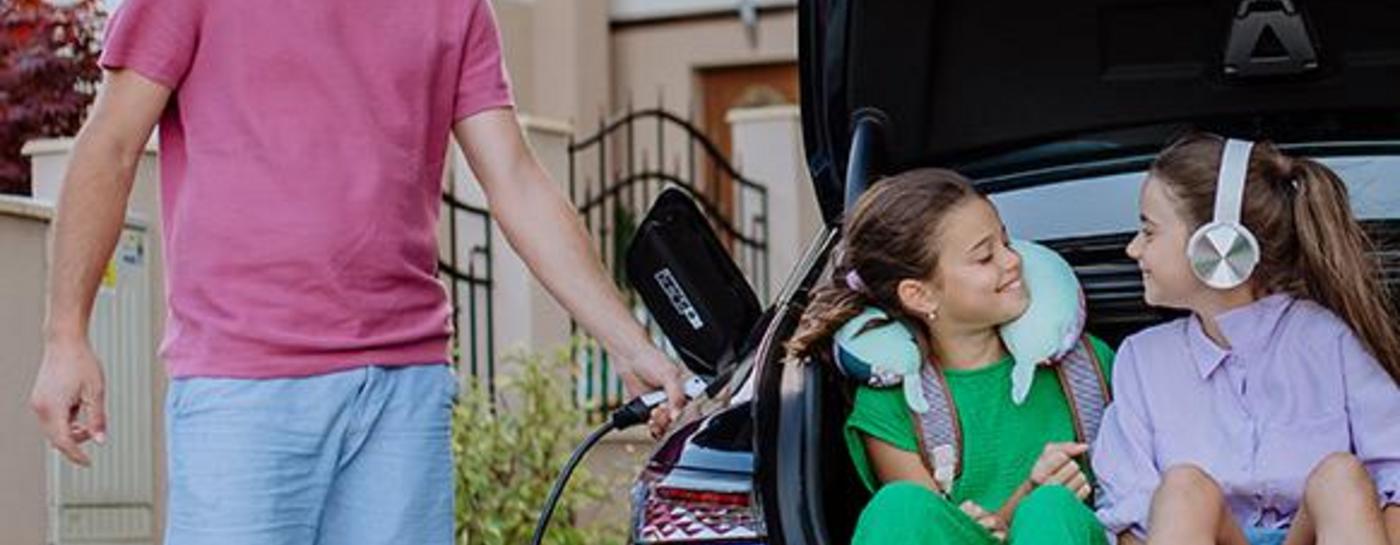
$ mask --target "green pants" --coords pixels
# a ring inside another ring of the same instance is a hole
[[[990,534],[948,500],[920,485],[909,482],[896,482],[882,487],[862,511],[851,545],[994,545],[998,543]],[[1091,510],[1063,486],[1041,486],[1023,499],[1013,516],[1008,535],[1008,542],[1013,545],[1107,545],[1106,533]]]

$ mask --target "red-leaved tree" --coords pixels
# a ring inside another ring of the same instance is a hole
[[[32,139],[76,135],[102,74],[96,60],[100,52],[100,34],[104,13],[98,0],[77,0],[55,5],[45,0],[4,0],[0,10],[0,193],[28,194],[30,190],[30,166],[20,152],[25,142]]]

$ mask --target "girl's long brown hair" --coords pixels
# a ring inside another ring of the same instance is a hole
[[[1310,158],[1287,156],[1269,142],[1257,142],[1250,156],[1241,221],[1258,239],[1262,256],[1251,278],[1260,296],[1281,292],[1315,301],[1341,316],[1395,381],[1400,386],[1400,334],[1397,330],[1394,302],[1380,274],[1380,268],[1372,253],[1373,245],[1351,210],[1346,186],[1333,170]],[[1213,215],[1216,181],[1225,139],[1214,134],[1194,133],[1179,139],[1158,156],[1150,169],[1178,201],[1178,210],[1193,228],[1208,222]]]
[[[816,289],[793,336],[785,345],[790,358],[809,358],[829,349],[831,337],[840,326],[870,306],[880,307],[892,318],[910,325],[926,358],[931,345],[920,317],[910,315],[900,302],[896,291],[900,281],[906,279],[927,279],[933,276],[938,258],[935,241],[946,213],[969,198],[981,198],[967,179],[950,170],[929,168],[909,171],[879,181],[859,199],[843,225],[843,245],[832,268],[832,276]],[[846,276],[854,270],[864,285],[859,291],[847,285]]]

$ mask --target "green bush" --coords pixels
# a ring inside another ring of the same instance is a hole
[[[586,434],[583,410],[573,406],[568,358],[562,354],[550,360],[534,353],[507,356],[505,364],[519,370],[516,380],[503,380],[498,386],[498,403],[494,406],[483,386],[470,379],[464,387],[454,414],[452,446],[456,463],[456,504],[457,544],[462,545],[518,545],[528,543],[550,488],[574,448]],[[578,508],[607,498],[609,486],[580,463],[556,510],[544,543],[555,545],[622,543],[626,539],[624,527],[600,527],[580,528],[575,525]]]

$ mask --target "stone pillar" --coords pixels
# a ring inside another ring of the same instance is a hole
[[[806,163],[802,139],[800,111],[795,105],[732,109],[726,119],[731,126],[735,161],[745,176],[766,185],[768,192],[769,239],[768,245],[770,298],[775,297],[811,240],[821,229],[822,221]]]

